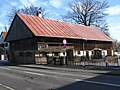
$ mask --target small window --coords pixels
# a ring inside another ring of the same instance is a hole
[[[65,55],[65,52],[63,52],[63,55]]]
[[[30,52],[26,52],[26,57],[28,57],[32,56],[32,53]]]
[[[19,57],[24,57],[24,53],[23,52],[19,52]]]
[[[56,56],[59,56],[59,52],[54,52],[55,57]]]
[[[77,51],[77,54],[81,54],[80,51]]]
[[[94,51],[92,51],[92,54],[94,54]]]

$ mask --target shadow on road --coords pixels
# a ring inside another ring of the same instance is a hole
[[[78,81],[77,79],[75,83],[72,83],[68,85],[54,89],[52,90],[120,90],[120,77],[119,76],[107,75],[98,75],[98,76],[91,78],[83,80],[79,80],[78,78]],[[112,71],[111,72],[112,74]]]
[[[110,72],[102,74],[101,74],[92,78],[81,80],[78,78],[76,78],[74,83],[71,83],[67,85],[57,88],[48,89],[51,90],[120,90],[120,69],[113,70],[109,68],[110,69],[105,69]],[[11,64],[7,61],[0,61],[0,66],[11,66]],[[99,71],[99,69],[95,69],[95,70]],[[115,74],[115,72],[117,73],[119,74]]]

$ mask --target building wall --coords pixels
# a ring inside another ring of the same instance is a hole
[[[3,34],[1,32],[0,39],[0,45],[1,43],[2,47],[0,47],[0,60],[5,60],[4,52],[3,47],[3,43],[5,38]]]
[[[8,35],[6,37],[6,41],[13,41],[23,39],[29,38],[34,36],[33,35],[32,33],[26,25],[27,24],[23,24],[25,23],[17,16],[15,16],[15,17],[10,28],[8,32]]]
[[[7,32],[1,32],[0,39],[0,47],[1,45],[0,50],[0,59],[3,60],[8,60],[8,55],[7,54],[9,51],[9,43],[4,41],[6,40],[5,39]]]
[[[12,41],[10,43],[10,50],[13,51],[19,51],[32,50],[36,50],[37,48],[37,43],[35,38],[27,38],[29,39],[24,39]]]
[[[0,37],[0,44],[4,44],[3,43],[5,39],[5,36],[2,34]]]
[[[11,62],[18,63],[34,63],[34,52],[37,48],[37,46],[35,38],[31,38],[27,39],[24,39],[15,41],[11,41],[10,43],[10,47],[9,58]]]
[[[34,52],[30,50],[28,51],[14,51],[10,53],[10,61],[14,63],[25,64],[27,63],[28,64],[36,63],[34,61]]]
[[[62,42],[63,38],[54,38],[48,37],[50,38],[46,37],[34,37],[32,38],[24,39],[13,41],[10,42],[11,46],[10,44],[10,54],[11,52],[10,56],[11,60],[15,61],[17,63],[35,63],[35,61],[39,63],[38,61],[39,61],[38,59],[42,60],[44,57],[44,61],[45,61],[45,57],[48,56],[55,56],[55,52],[58,52],[59,54],[59,56],[66,56],[69,51],[72,51],[73,52],[73,56],[84,56],[82,55],[86,56],[86,51],[87,53],[88,51],[90,58],[92,54],[92,50],[94,50],[96,48],[98,48],[102,50],[102,54],[104,51],[106,56],[107,54],[107,49],[110,49],[112,44],[113,43],[107,42],[101,42],[89,41],[85,43],[84,44],[84,50],[83,49],[83,41],[81,40],[65,39],[67,40],[67,44],[65,49],[64,46]],[[47,55],[42,55],[42,54],[46,54]],[[68,57],[72,57],[71,55]],[[31,52],[31,55],[29,55],[30,54]],[[37,54],[36,52],[37,50]],[[83,50],[84,52],[83,54]],[[28,55],[27,54],[28,52]]]

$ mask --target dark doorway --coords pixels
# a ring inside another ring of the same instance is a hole
[[[66,58],[66,64],[68,64],[68,62],[72,63],[74,61],[73,50],[67,50],[66,53],[67,53]]]
[[[94,59],[102,59],[102,51],[100,50],[95,50],[94,49],[93,54]]]

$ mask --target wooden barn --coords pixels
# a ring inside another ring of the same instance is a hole
[[[96,58],[102,58],[102,56],[106,55],[110,55],[112,54],[111,50],[112,48],[112,39],[100,31],[95,28],[90,27],[77,24],[74,24],[66,22],[62,22],[55,20],[45,18],[37,17],[39,16],[34,16],[23,14],[16,14],[12,23],[9,30],[5,40],[10,43],[10,48],[9,59],[11,62],[18,63],[30,63],[47,64],[56,59],[57,58],[62,57],[62,61],[63,57],[67,57],[67,61],[75,60],[73,58],[76,56],[80,56],[78,57],[85,56],[91,58],[91,57]],[[64,41],[65,44],[63,44],[63,39]],[[64,60],[63,64],[65,62]]]

